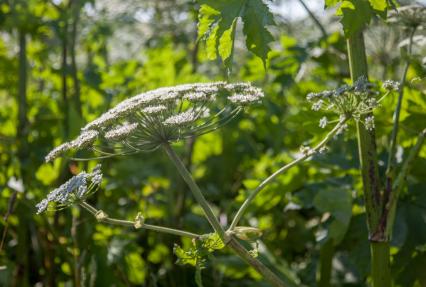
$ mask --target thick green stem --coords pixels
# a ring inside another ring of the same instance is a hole
[[[357,122],[359,157],[363,183],[363,187],[369,231],[369,237],[371,246],[372,260],[372,265],[371,274],[374,287],[391,287],[389,242],[385,232],[386,226],[386,220],[381,220],[383,207],[382,195],[380,191],[380,184],[377,160],[375,134],[374,130],[369,131],[359,122]],[[347,39],[348,54],[352,82],[363,76],[368,77],[367,63],[363,35],[362,29],[360,30]]]
[[[228,246],[240,257],[257,271],[274,287],[286,287],[283,281],[267,267],[261,262],[255,258],[231,235],[226,234],[210,207],[207,201],[190,173],[186,168],[184,164],[169,144],[165,143],[163,147],[168,155],[191,190],[196,200],[201,206],[208,220],[215,231]]]
[[[327,144],[327,142],[331,140],[336,133],[340,130],[347,120],[348,119],[344,119],[339,122],[311,151],[313,152],[307,153],[284,166],[279,169],[267,178],[257,187],[250,194],[241,206],[234,218],[231,224],[229,229],[232,230],[236,227],[241,218],[251,203],[259,193],[262,190],[270,183],[279,175],[307,159],[317,152]]]
[[[186,168],[184,164],[168,143],[163,145],[164,149],[178,170],[178,171],[186,183],[187,183],[195,198],[202,208],[209,222],[213,228],[223,240],[227,237],[223,228],[214,214],[209,204],[203,195],[200,189],[193,179],[192,176]]]
[[[100,210],[97,209],[86,202],[80,202],[80,206],[81,206],[88,211],[93,215],[101,222],[103,222],[115,225],[119,225],[127,227],[135,227],[135,221],[124,220],[112,218],[108,217],[107,215]],[[159,232],[164,233],[180,236],[194,238],[199,238],[201,235],[193,233],[186,231],[176,229],[160,226],[148,224],[143,223],[140,228]],[[100,212],[104,215],[100,218],[99,216]]]
[[[390,272],[387,271],[390,269],[389,259],[390,249],[388,242],[371,242],[370,246],[371,252],[371,272],[373,284],[374,287],[386,287],[391,286],[391,279]]]
[[[235,238],[231,238],[228,244],[229,247],[241,258],[248,264],[254,268],[258,272],[273,286],[278,287],[287,287],[281,279],[259,260],[255,258],[247,251],[245,247],[240,244]]]

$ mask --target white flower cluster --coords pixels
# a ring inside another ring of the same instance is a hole
[[[375,121],[374,116],[369,116],[364,119],[364,123],[366,130],[371,131],[373,131],[375,128]]]
[[[93,145],[96,140],[112,144],[112,150],[115,147],[132,152],[155,149],[163,143],[175,141],[191,136],[205,133],[215,129],[226,123],[247,105],[259,102],[264,96],[263,92],[249,83],[235,83],[216,82],[212,83],[203,83],[187,84],[157,89],[143,93],[123,101],[84,127],[80,136],[72,141],[61,145],[50,152],[46,157],[47,163],[71,149],[80,149]],[[102,152],[99,148],[95,150]]]
[[[319,123],[319,127],[321,128],[325,128],[327,126],[328,122],[327,116],[326,118],[325,116],[321,118]]]
[[[127,123],[116,127],[113,129],[112,129],[105,133],[104,138],[110,140],[120,140],[126,137],[131,134],[134,130],[136,130],[139,124],[137,123],[130,123],[132,124]]]
[[[99,132],[94,130],[89,130],[87,131],[83,131],[77,138],[72,141],[64,143],[55,148],[45,157],[45,162],[49,162],[58,157],[58,156],[71,149],[80,149],[86,147],[90,145],[95,141],[99,134]]]
[[[392,11],[389,13],[388,22],[391,23],[398,24],[410,29],[415,28],[420,29],[426,25],[426,6],[419,4],[414,4],[412,5],[408,5],[400,7],[396,11]]]
[[[391,91],[398,91],[400,86],[400,83],[395,81],[389,80],[387,80],[383,82],[382,87],[383,88],[386,90]]]
[[[352,86],[344,85],[334,90],[329,90],[318,93],[311,93],[307,95],[307,100],[312,102],[312,110],[317,111],[321,110],[332,111],[341,116],[358,118],[362,115],[371,111],[378,106],[376,98],[377,92],[374,91],[373,86],[365,77],[360,77]],[[322,118],[320,122],[320,127],[325,127],[327,123],[327,118]]]
[[[44,212],[48,207],[50,203],[56,203],[62,206],[68,206],[85,199],[97,189],[102,182],[102,178],[101,165],[97,165],[90,174],[84,171],[83,171],[70,179],[59,187],[50,192],[45,199],[44,199],[36,205],[37,210],[37,214]]]

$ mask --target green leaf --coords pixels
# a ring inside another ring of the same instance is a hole
[[[327,8],[332,7],[340,3],[342,1],[340,0],[325,0],[325,7]]]
[[[203,235],[201,238],[203,248],[207,249],[208,252],[211,252],[215,250],[219,250],[225,247],[224,243],[223,242],[217,233],[211,233],[209,234]]]
[[[363,29],[367,25],[368,25],[373,17],[377,15],[383,18],[386,18],[386,12],[389,5],[388,0],[345,0],[341,1],[331,0],[326,1],[326,7],[336,6],[334,5],[340,4],[339,8],[336,11],[336,15],[342,16],[341,21],[343,28],[345,36],[348,38],[358,31]]]
[[[244,24],[243,32],[246,36],[246,45],[249,50],[257,56],[263,60],[265,66],[268,53],[270,50],[268,44],[272,42],[273,38],[271,34],[265,27],[268,25],[274,25],[273,17],[268,8],[262,1],[248,1],[246,7],[245,12],[242,17]]]
[[[184,265],[188,264],[192,266],[196,266],[197,264],[197,256],[193,249],[185,250],[179,246],[180,245],[175,244],[173,250],[174,253],[178,258],[176,262],[176,263],[180,265]]]
[[[349,225],[352,214],[352,200],[351,191],[348,189],[322,189],[316,195],[313,202],[315,206],[319,211],[324,212],[328,212],[332,215],[333,219],[329,227],[329,236],[334,239],[337,244],[343,239]]]
[[[267,5],[261,0],[232,0],[228,1],[222,0],[198,0],[200,4],[198,30],[198,38],[206,41],[207,57],[210,59],[216,59],[218,53],[226,66],[230,68],[232,64],[236,27],[238,19],[241,18],[243,22],[243,32],[246,37],[246,46],[251,52],[262,59],[265,66],[268,52],[270,51],[269,44],[273,39],[271,33],[267,30],[266,26],[275,24],[271,13]]]
[[[386,11],[386,10],[388,6],[388,1],[386,0],[369,0],[371,6],[374,10],[381,11]]]
[[[344,33],[347,38],[351,36],[355,33],[363,29],[371,20],[374,14],[370,5],[368,1],[364,0],[354,0],[350,1],[344,1],[340,8],[342,16],[341,22],[343,26]]]

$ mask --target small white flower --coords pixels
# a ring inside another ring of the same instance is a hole
[[[69,143],[63,143],[55,148],[46,155],[45,160],[47,162],[49,162],[53,160],[59,156],[60,155],[71,149],[71,148]]]
[[[167,107],[163,105],[157,105],[155,106],[149,106],[143,109],[142,112],[146,114],[154,114],[167,110]]]
[[[316,102],[312,105],[312,110],[315,111],[319,111],[321,109],[323,102],[323,100],[320,100]]]
[[[321,118],[319,123],[319,127],[321,128],[325,128],[327,126],[328,122],[327,116],[326,118],[325,116]]]
[[[196,113],[192,110],[188,110],[186,111],[172,116],[166,119],[164,122],[165,125],[173,125],[177,126],[186,124],[192,122],[197,119],[197,117]]]
[[[324,154],[325,153],[329,151],[327,150],[329,150],[327,146],[324,146],[320,148],[319,151],[320,154]]]
[[[93,143],[96,139],[99,133],[98,131],[92,130],[88,130],[86,131],[85,131],[79,136],[74,140],[70,142],[70,146],[73,148],[77,148],[80,149],[89,145]]]
[[[105,133],[105,139],[112,140],[120,140],[126,137],[130,134],[135,130],[136,130],[139,124],[137,123],[133,123],[129,124],[125,124],[121,126],[119,126]]]
[[[370,131],[374,130],[375,129],[375,125],[374,116],[369,116],[365,118],[365,120],[364,124],[366,129]]]
[[[399,90],[399,86],[400,86],[399,82],[393,81],[391,80],[387,80],[383,82],[382,87],[387,90],[392,91],[397,91]]]

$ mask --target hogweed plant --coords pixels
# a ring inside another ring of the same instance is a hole
[[[172,143],[213,131],[227,123],[248,106],[261,103],[264,96],[262,90],[247,83],[228,83],[220,82],[201,84],[189,84],[172,87],[162,88],[137,95],[122,102],[82,128],[81,134],[75,139],[59,146],[50,152],[46,157],[47,163],[73,150],[88,149],[98,154],[100,158],[125,155],[162,149],[168,156],[188,186],[212,228],[212,234],[198,234],[173,228],[148,224],[140,212],[133,221],[110,218],[106,212],[97,209],[86,201],[87,197],[97,190],[102,180],[102,175],[99,164],[91,173],[82,172],[51,192],[37,205],[38,213],[54,208],[61,208],[77,204],[92,214],[100,222],[156,231],[193,239],[193,247],[185,250],[176,244],[174,251],[178,258],[178,263],[196,266],[196,282],[201,286],[201,271],[210,253],[227,246],[262,275],[273,286],[288,286],[281,278],[262,263],[257,257],[256,241],[261,237],[262,231],[255,227],[238,225],[241,219],[256,196],[278,176],[293,167],[317,154],[326,152],[328,142],[346,129],[349,120],[353,120],[364,125],[367,130],[375,130],[373,113],[385,96],[399,89],[398,83],[390,81],[384,82],[382,90],[372,84],[364,77],[360,77],[353,85],[344,85],[333,90],[307,94],[307,99],[312,105],[312,110],[317,111],[322,110],[333,113],[335,118],[321,118],[319,126],[325,128],[334,123],[327,135],[314,146],[302,146],[295,159],[277,170],[251,191],[239,209],[228,227],[221,225],[194,179],[172,147]],[[253,250],[247,250],[240,240],[256,246]]]

